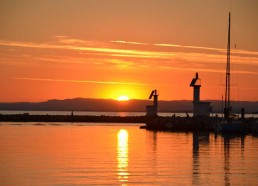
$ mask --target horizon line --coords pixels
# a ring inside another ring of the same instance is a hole
[[[116,99],[110,98],[93,98],[77,97],[73,97],[75,98],[71,98],[59,99],[55,98],[46,100],[38,101],[20,101],[8,102],[4,102],[0,101],[0,104],[11,103],[40,103],[50,101],[56,100],[57,101],[73,100],[78,99],[83,99],[100,100],[107,100],[120,102],[122,102]],[[194,100],[186,99],[175,99],[173,100],[159,100],[159,102],[165,102],[182,101],[190,101],[192,102]],[[126,101],[122,101],[124,102],[137,101],[152,101],[147,98],[145,99],[130,99]],[[258,100],[233,100],[230,102],[258,102]],[[202,101],[220,101],[222,100],[216,99],[204,99]]]

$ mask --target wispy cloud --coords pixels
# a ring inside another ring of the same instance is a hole
[[[70,38],[66,36],[55,36],[55,42],[40,43],[26,42],[6,41],[0,40],[0,45],[5,46],[29,48],[42,49],[69,50],[72,52],[77,52],[70,55],[62,54],[63,56],[56,57],[52,52],[50,55],[45,53],[44,55],[31,57],[37,60],[45,61],[68,64],[70,63],[81,64],[104,64],[115,65],[119,67],[136,67],[143,68],[148,67],[150,68],[157,67],[161,69],[176,69],[180,70],[195,69],[197,68],[212,72],[217,72],[219,71],[211,67],[220,64],[225,63],[225,49],[207,47],[193,46],[188,46],[173,44],[155,44],[131,41],[124,41],[120,40],[116,41],[111,41],[112,45],[107,44],[111,42],[102,42],[88,41]],[[244,66],[258,66],[258,52],[241,50],[232,50],[232,58],[236,64]],[[257,74],[254,68],[248,68],[252,70],[240,70],[237,72],[242,73]],[[123,44],[127,44],[138,45],[137,50],[133,47],[125,47],[128,49],[124,49]],[[161,48],[167,47],[167,49],[163,49]],[[174,50],[175,46],[178,50]],[[147,46],[152,46],[151,49]]]
[[[54,44],[63,44],[70,45],[89,46],[99,46],[97,47],[104,46],[108,46],[106,42],[95,41],[81,40],[83,39],[70,38],[67,36],[54,36],[55,41],[51,43]]]
[[[112,43],[128,44],[139,45],[147,45],[163,47],[172,47],[181,48],[196,49],[200,49],[216,51],[225,51],[227,50],[218,48],[204,47],[196,46],[180,45],[176,44],[162,43],[145,43],[141,42],[129,41],[118,40],[116,41],[109,41]]]
[[[180,48],[195,49],[209,50],[223,52],[227,51],[225,49],[215,48],[208,47],[192,46],[185,45],[169,44],[152,44],[156,46],[169,47],[175,47]]]
[[[127,44],[144,45],[156,46],[165,47],[183,48],[190,49],[194,49],[207,50],[221,52],[225,53],[226,52],[226,48],[222,48],[208,47],[198,46],[182,45],[167,43],[145,43],[141,42],[129,41],[118,40],[116,41],[109,41],[113,43]],[[232,54],[237,54],[254,55],[258,55],[258,52],[256,51],[251,51],[235,49],[233,48],[231,51]]]
[[[159,68],[163,69],[181,71],[185,71],[196,72],[198,70],[199,72],[203,72],[220,73],[225,73],[225,70],[210,68],[196,68],[184,67],[180,67],[164,66],[160,66]],[[249,71],[245,70],[237,70],[230,73],[232,73],[232,74],[236,73],[237,74],[253,74],[257,75],[258,73],[258,72]]]
[[[140,45],[151,45],[148,43],[139,42],[129,41],[118,40],[116,41],[109,41],[112,43],[116,43],[127,44]]]
[[[119,54],[128,55],[136,57],[140,57],[142,56],[146,57],[146,56],[154,58],[168,58],[175,55],[174,53],[169,52],[165,52],[145,51],[136,50],[120,49],[110,48],[92,47],[88,47],[72,45],[51,44],[45,43],[40,43],[24,42],[20,42],[4,41],[0,40],[0,45],[5,46],[22,47],[33,48],[52,49],[60,49],[73,50],[84,51],[97,52],[115,54]]]
[[[45,78],[47,79],[39,78],[21,78],[17,77],[19,78],[14,78],[12,79],[19,80],[36,81],[43,81],[54,82],[58,82],[75,83],[86,83],[103,84],[120,85],[134,85],[145,86],[150,84],[143,83],[127,82],[123,82],[107,81],[101,81],[85,80],[72,80],[56,79],[51,79]]]

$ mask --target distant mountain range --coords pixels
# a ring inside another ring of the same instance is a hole
[[[57,100],[49,100],[45,102],[35,102],[37,103],[29,102],[5,103],[0,103],[0,110],[26,110],[49,111],[105,111],[128,112],[145,112],[145,105],[151,105],[153,101],[147,100],[139,100],[119,101],[108,99],[100,99],[78,98],[73,99]],[[192,101],[186,100],[176,100],[172,101],[159,101],[159,105],[158,110],[160,112],[192,112]],[[232,106],[235,112],[240,112],[241,107],[246,109],[246,113],[251,113],[258,112],[258,101],[253,102],[247,101],[241,101],[237,102],[232,100]],[[221,101],[215,100],[204,100],[211,102],[213,107],[213,112],[222,112],[222,105]]]

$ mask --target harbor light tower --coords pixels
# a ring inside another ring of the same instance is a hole
[[[146,116],[157,116],[158,100],[158,94],[156,89],[152,91],[149,97],[149,99],[152,99],[153,97],[153,105],[147,105],[146,108]]]
[[[190,87],[193,87],[193,116],[209,116],[210,114],[210,102],[204,102],[200,101],[200,93],[201,81],[198,76],[198,72],[196,72],[196,74],[195,78],[193,78],[190,84]]]
[[[196,74],[195,78],[193,78],[190,84],[190,86],[194,88],[193,95],[193,102],[196,103],[200,102],[200,93],[201,81],[198,76],[198,72],[196,72]]]

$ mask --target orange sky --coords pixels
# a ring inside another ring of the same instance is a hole
[[[27,0],[23,1],[15,0],[1,0],[0,5],[0,102],[33,101],[44,101],[50,99],[60,99],[80,97],[117,99],[120,95],[125,95],[132,99],[147,99],[152,89],[159,89],[160,100],[171,100],[192,99],[192,89],[188,86],[197,71],[202,80],[201,99],[220,99],[224,92],[223,87],[225,76],[228,14],[231,10],[232,24],[232,46],[236,45],[236,48],[232,49],[232,96],[233,100],[247,100],[258,101],[258,36],[258,24],[256,19],[258,15],[258,3],[251,0],[238,0],[232,1],[218,0],[214,1],[156,0],[59,0],[52,1],[48,0],[41,1]]]

